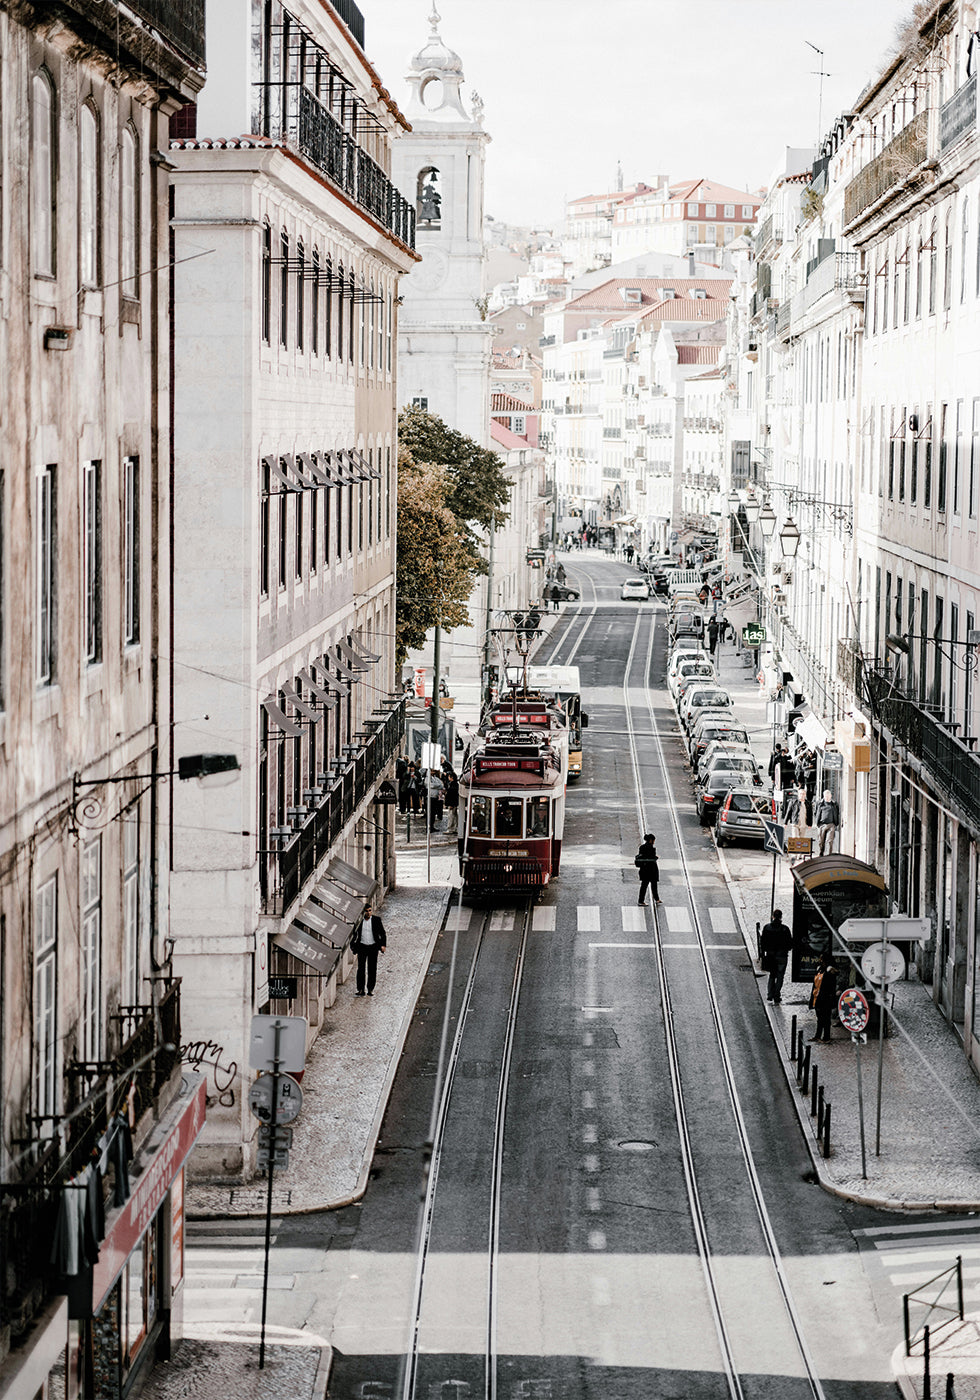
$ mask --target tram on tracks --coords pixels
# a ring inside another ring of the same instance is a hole
[[[546,665],[527,665],[526,670],[526,686],[527,690],[559,706],[564,714],[568,732],[568,779],[575,779],[582,774],[583,730],[589,723],[589,716],[582,711],[580,674],[578,666]],[[507,678],[511,685],[519,685],[524,677],[520,667],[507,667]]]
[[[512,714],[510,724],[496,723],[481,745],[475,745],[467,756],[460,779],[460,832],[458,847],[464,895],[533,894],[545,888],[559,872],[564,822],[565,790],[562,753],[542,728],[523,723],[522,716],[514,724]]]

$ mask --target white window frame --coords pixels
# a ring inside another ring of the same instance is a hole
[[[58,882],[56,874],[38,888],[35,900],[33,1004],[34,1043],[34,1112],[41,1117],[53,1114],[57,1110],[58,1056],[57,1032],[57,959]],[[44,1134],[50,1133],[50,1125],[44,1124]]]
[[[131,125],[125,125],[120,136],[120,213],[119,246],[121,288],[124,297],[139,299],[139,143],[137,134]]]
[[[87,288],[98,287],[100,279],[100,243],[101,221],[100,180],[100,130],[98,113],[91,103],[85,102],[79,116],[79,257],[81,285]]]
[[[102,548],[101,461],[90,461],[83,464],[82,501],[83,646],[85,660],[90,666],[102,660]]]
[[[46,686],[53,685],[56,679],[57,641],[57,487],[56,468],[53,464],[45,467],[37,475],[36,495],[35,562],[36,584],[36,678],[39,685]]]
[[[31,80],[31,158],[32,250],[34,275],[53,278],[56,271],[57,224],[56,218],[57,162],[56,136],[57,102],[53,79],[47,69],[40,69]]]
[[[723,216],[726,221],[735,219],[735,204],[726,204],[724,207],[724,214]]]
[[[140,639],[140,542],[139,457],[130,456],[123,459],[123,611],[124,643],[128,646],[138,645]]]
[[[519,436],[524,436],[526,431],[526,415],[514,415],[512,418],[512,431]]]
[[[754,211],[753,206],[742,204],[742,220],[754,218]]]
[[[697,202],[687,202],[687,218],[698,218],[699,205]]]
[[[123,939],[120,1000],[123,1005],[134,1005],[138,1003],[139,943],[139,808],[132,808],[122,823],[123,833],[122,847],[123,857],[122,875],[123,879]]]
[[[717,207],[716,203],[707,203],[705,206],[705,219],[715,219]]]
[[[82,846],[80,856],[81,970],[80,1054],[83,1060],[93,1062],[101,1059],[102,1039],[102,848],[101,837],[96,837]]]

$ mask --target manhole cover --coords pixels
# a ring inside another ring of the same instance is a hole
[[[619,1148],[625,1151],[636,1152],[645,1152],[654,1150],[656,1145],[654,1142],[645,1140],[625,1140],[618,1144]]]

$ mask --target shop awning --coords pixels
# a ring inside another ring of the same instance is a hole
[[[294,922],[284,931],[273,936],[273,943],[286,952],[298,958],[321,975],[330,976],[337,962],[336,949],[301,928]]]
[[[291,928],[298,928],[314,934],[335,950],[343,948],[349,938],[353,924],[339,918],[314,899],[308,899],[294,917]]]
[[[346,862],[341,857],[334,857],[330,862],[327,868],[327,876],[333,880],[347,886],[367,899],[371,897],[377,883],[373,877]]]
[[[324,878],[315,886],[312,899],[332,915],[341,918],[352,926],[361,917],[366,901],[361,895],[348,892],[328,878]]]
[[[269,468],[270,474],[278,480],[285,491],[301,492],[302,488],[298,481],[294,480],[287,474],[279,457],[275,455],[269,455],[262,457],[263,465]]]
[[[365,479],[373,479],[377,480],[381,479],[382,473],[380,467],[373,466],[370,462],[361,452],[354,450],[351,454],[360,468]]]
[[[322,684],[315,678],[311,667],[297,673],[297,678],[315,695],[318,702],[327,709],[333,709],[338,704],[338,696],[328,688],[324,688]]]
[[[369,663],[363,658],[357,655],[345,641],[342,640],[337,643],[337,648],[343,657],[352,665],[359,670],[366,671],[369,669]]]
[[[288,717],[273,697],[261,702],[272,724],[277,728],[290,737],[301,737],[304,732],[300,723]]]
[[[811,712],[805,716],[796,726],[795,733],[803,740],[807,747],[814,750],[823,749],[830,740],[830,737],[817,716]]]

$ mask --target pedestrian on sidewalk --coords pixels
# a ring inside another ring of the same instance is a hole
[[[813,1041],[831,1041],[831,1018],[838,1001],[837,988],[837,972],[833,957],[829,953],[822,956],[820,967],[814,978],[810,1000],[811,1007],[815,1010],[817,1019],[816,1034],[812,1037]]]
[[[444,802],[448,815],[447,830],[451,833],[458,832],[459,783],[454,768],[445,760],[442,771],[445,790]]]
[[[564,585],[566,581],[566,572],[563,564],[559,563],[556,570],[556,575],[557,581],[560,585]]]
[[[408,808],[410,797],[410,789],[411,765],[405,756],[401,756],[397,759],[395,772],[399,811],[400,815],[405,815]]]
[[[782,921],[782,912],[778,909],[773,909],[771,921],[764,926],[760,939],[761,966],[763,971],[768,971],[767,1001],[780,1005],[782,987],[792,943],[792,932]]]
[[[409,765],[410,770],[408,778],[409,790],[409,801],[412,815],[420,815],[422,810],[423,788],[422,778],[417,764],[413,762]]]
[[[638,868],[640,884],[637,905],[644,905],[648,888],[654,904],[660,904],[658,887],[659,877],[659,868],[656,847],[656,837],[651,833],[647,833],[634,859],[634,865]]]
[[[444,808],[444,785],[440,774],[435,768],[428,772],[426,780],[426,789],[428,801],[429,831],[435,831],[437,823],[442,820]]]
[[[719,627],[716,620],[713,616],[709,621],[707,627],[707,632],[708,648],[710,656],[714,659],[719,635]]]
[[[825,790],[821,801],[817,803],[814,813],[814,824],[818,827],[819,849],[819,855],[829,854],[833,852],[836,835],[840,820],[839,808],[830,790]]]
[[[372,997],[376,981],[378,954],[386,949],[386,932],[380,916],[373,913],[371,904],[366,904],[361,923],[352,938],[351,948],[357,955],[356,990],[354,995],[361,996],[367,994]]]

